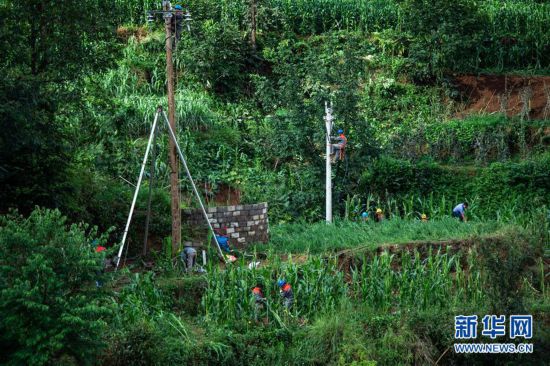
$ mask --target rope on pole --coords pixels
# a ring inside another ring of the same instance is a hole
[[[162,111],[164,118],[169,130],[170,136],[173,140],[187,175],[191,183],[193,190],[200,205],[202,212],[210,230],[212,233],[220,258],[226,263],[225,257],[224,257],[215,233],[211,224],[199,193],[197,189],[191,174],[188,168],[186,160],[182,152],[178,143],[175,135],[170,125],[169,120],[167,116],[165,111]]]

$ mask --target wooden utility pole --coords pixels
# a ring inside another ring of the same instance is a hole
[[[172,254],[175,255],[179,249],[181,241],[181,220],[178,166],[177,154],[176,147],[173,140],[169,138],[169,156],[171,172],[170,174],[171,196],[172,228]],[[170,125],[176,135],[175,105],[174,86],[174,71],[172,57],[172,18],[174,15],[170,13],[165,13],[166,46],[166,71],[167,83],[168,105],[168,117]],[[163,1],[163,10],[167,11],[171,10],[171,6],[170,1]]]
[[[252,48],[255,53],[256,49],[256,37],[257,27],[256,23],[257,19],[257,0],[249,0],[250,2],[249,7],[250,7],[249,11],[251,20],[251,27],[250,40]]]

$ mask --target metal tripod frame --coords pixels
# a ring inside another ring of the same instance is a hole
[[[222,252],[205,208],[201,198],[188,167],[186,160],[177,141],[176,137],[170,124],[166,113],[161,106],[158,106],[155,115],[151,131],[141,167],[137,183],[126,224],[121,243],[116,260],[116,269],[118,269],[120,261],[126,240],[138,195],[143,177],[149,154],[154,139],[156,135],[157,122],[160,115],[164,118],[170,137],[173,141],[176,147],[177,151],[197,199],[200,205],[201,210],[215,241],[218,253],[221,259],[226,263],[225,257]],[[148,207],[150,207],[150,198],[149,196]],[[148,220],[147,218],[146,226],[148,227]],[[151,193],[151,188],[149,192]]]

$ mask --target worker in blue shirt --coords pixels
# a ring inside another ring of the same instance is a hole
[[[454,207],[452,211],[452,217],[459,218],[460,221],[465,222],[467,221],[467,219],[465,215],[465,212],[468,207],[468,203],[467,202],[463,202]]]
[[[171,19],[171,31],[174,36],[175,36],[176,42],[173,43],[179,42],[181,38],[184,18],[183,11],[183,9],[181,5],[175,5],[174,8],[174,13]]]

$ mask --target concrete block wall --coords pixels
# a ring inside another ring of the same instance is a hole
[[[214,229],[227,228],[227,234],[229,238],[231,246],[243,248],[248,244],[256,242],[267,242],[269,233],[268,218],[268,206],[267,202],[255,204],[212,207],[207,208],[208,217]],[[206,231],[207,227],[204,217],[200,209],[186,209],[182,211],[182,221],[192,227],[198,227]]]

